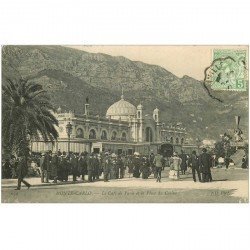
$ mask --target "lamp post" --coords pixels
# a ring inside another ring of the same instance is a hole
[[[69,122],[66,126],[66,130],[68,137],[68,153],[70,153],[70,136],[72,133],[72,124]]]

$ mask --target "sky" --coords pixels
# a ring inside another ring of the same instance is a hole
[[[149,64],[153,64],[161,66],[172,73],[179,77],[183,77],[185,74],[198,80],[204,80],[204,69],[210,65],[213,59],[213,48],[220,48],[222,49],[227,48],[247,49],[247,46],[181,46],[183,45],[175,46],[137,46],[129,46],[125,45],[121,46],[118,45],[114,46],[87,46],[76,45],[72,46],[66,46],[69,47],[74,48],[94,53],[103,53],[108,54],[114,56],[123,56],[133,61],[141,61]]]

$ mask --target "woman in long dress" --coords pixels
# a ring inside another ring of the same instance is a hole
[[[127,161],[128,169],[129,179],[133,174],[133,162],[131,157],[128,157]]]
[[[117,179],[117,159],[116,154],[112,153],[111,156],[111,162],[110,175],[110,179]]]
[[[175,151],[173,154],[173,157],[171,157],[169,163],[170,161],[170,167],[169,178],[176,180],[178,180],[180,177],[179,173],[182,160],[181,159],[177,154]]]

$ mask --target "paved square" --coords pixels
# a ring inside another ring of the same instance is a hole
[[[107,203],[116,202],[128,203],[133,202],[145,203],[149,202],[176,203],[243,203],[248,202],[248,170],[242,169],[212,169],[212,173],[214,181],[210,183],[205,183],[193,182],[191,173],[184,176],[182,175],[180,180],[174,182],[168,178],[168,170],[163,171],[162,183],[157,183],[152,177],[147,180],[126,177],[125,179],[113,180],[109,182],[98,181],[93,183],[82,183],[56,185],[52,184],[48,185],[42,185],[39,178],[34,178],[26,179],[34,186],[28,190],[24,186],[20,192],[14,190],[16,180],[2,180],[2,202],[19,202],[23,203],[34,202],[41,202],[45,203],[49,202],[60,203],[90,203],[103,202]]]

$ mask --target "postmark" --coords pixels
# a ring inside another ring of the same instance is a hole
[[[216,90],[242,91],[246,91],[247,89],[247,59],[247,54],[246,50],[224,49],[213,49],[213,62],[210,66],[206,73],[206,77],[205,81],[211,83],[211,89]]]

